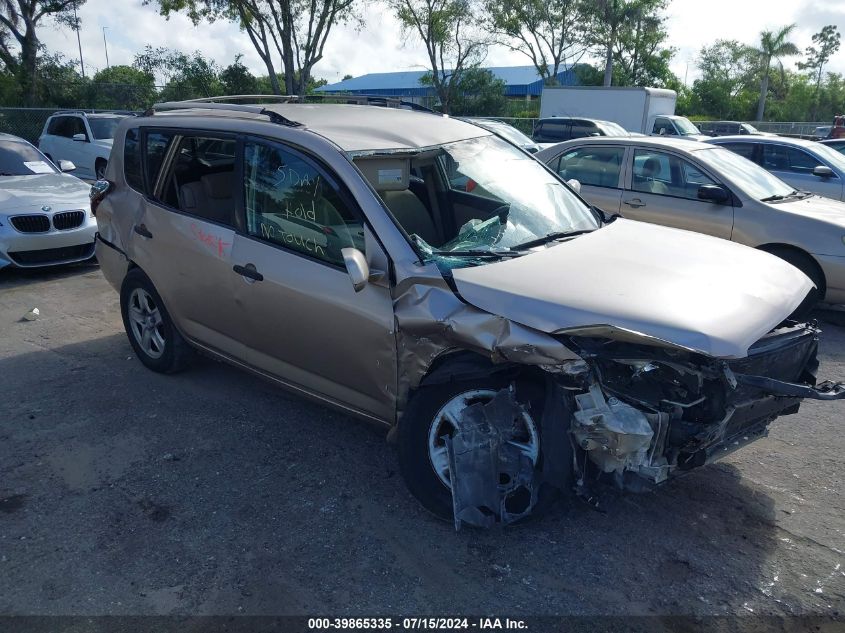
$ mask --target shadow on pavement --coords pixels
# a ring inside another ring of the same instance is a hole
[[[0,359],[0,527],[3,572],[0,576],[0,613],[111,614],[513,614],[743,614],[763,600],[770,613],[789,612],[766,597],[767,561],[777,544],[770,496],[743,481],[742,473],[730,465],[709,466],[651,494],[615,496],[603,514],[577,503],[558,508],[543,520],[502,530],[454,532],[453,526],[430,517],[408,493],[398,474],[393,448],[371,427],[288,394],[274,386],[216,362],[201,360],[186,372],[171,376],[156,375],[139,364],[123,334]]]

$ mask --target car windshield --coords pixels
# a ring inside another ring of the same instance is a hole
[[[498,256],[512,256],[526,253],[526,243],[552,241],[563,234],[584,232],[598,228],[600,224],[588,206],[540,163],[510,144],[495,136],[486,136],[444,145],[437,152],[436,161],[443,173],[456,202],[452,211],[456,217],[470,209],[476,210],[457,229],[457,235],[437,248],[428,245],[418,236],[414,238],[423,251],[433,259],[460,257],[462,261],[448,263],[447,267],[490,262]],[[481,254],[483,261],[471,261],[466,258],[473,254]]]
[[[0,141],[0,176],[18,176],[51,173],[57,173],[55,167],[37,150],[27,143],[16,141]]]
[[[772,199],[788,196],[794,192],[794,188],[751,161],[727,149],[716,147],[697,151],[694,155],[719,175],[724,174],[734,182],[742,191],[755,200]]]
[[[90,117],[88,120],[89,125],[94,138],[100,140],[113,139],[117,127],[123,117],[100,117],[96,118]]]
[[[597,123],[607,136],[629,136],[629,133],[623,127],[616,123],[607,121],[602,121]]]
[[[845,172],[845,157],[839,152],[825,144],[815,143],[812,149],[820,156],[828,162],[840,172]]]
[[[681,135],[699,135],[701,134],[700,130],[687,119],[683,117],[674,118],[674,122]]]
[[[741,123],[741,127],[746,130],[746,133],[755,135],[760,134],[759,130],[750,124],[745,123]]]
[[[521,146],[533,146],[534,142],[530,138],[514,127],[505,123],[497,121],[478,121],[477,123],[482,127],[499,135],[514,144]]]

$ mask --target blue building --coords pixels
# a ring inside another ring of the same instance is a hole
[[[327,94],[341,93],[375,95],[412,98],[422,98],[435,96],[434,88],[420,84],[420,80],[427,72],[421,70],[383,73],[372,73],[319,87],[316,92]],[[544,81],[533,66],[515,66],[511,67],[490,67],[486,69],[505,82],[505,95],[512,98],[523,98],[540,97]],[[578,81],[573,67],[557,74],[559,84],[565,86],[578,85]]]

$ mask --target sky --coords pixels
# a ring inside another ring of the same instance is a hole
[[[159,15],[153,5],[144,5],[141,0],[88,0],[80,9],[82,50],[87,76],[106,66],[105,37],[110,65],[131,64],[135,54],[148,44],[189,52],[199,50],[222,67],[231,64],[237,54],[243,54],[243,62],[257,75],[266,74],[266,70],[253,48],[247,35],[230,22],[203,23],[196,27],[184,16],[176,15],[167,20]],[[667,15],[668,45],[678,49],[671,68],[679,78],[691,84],[698,74],[694,61],[700,49],[718,39],[734,39],[751,44],[757,42],[760,30],[771,30],[793,22],[798,24],[791,40],[803,51],[810,44],[812,35],[828,24],[836,24],[845,36],[845,0],[670,0]],[[363,12],[363,26],[343,25],[331,34],[322,60],[312,73],[333,83],[346,74],[356,76],[368,73],[425,69],[426,57],[421,41],[403,36],[399,23],[382,4],[370,2]],[[72,30],[51,24],[40,27],[39,36],[51,52],[60,52],[69,58],[79,58],[76,35]],[[484,63],[489,66],[530,65],[528,57],[501,47],[492,47]],[[829,61],[828,70],[845,74],[845,46],[843,42],[843,48]],[[786,61],[787,67],[794,66],[794,61]]]

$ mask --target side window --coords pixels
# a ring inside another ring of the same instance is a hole
[[[250,235],[318,259],[337,266],[343,266],[341,248],[352,247],[364,251],[364,235],[363,224],[352,212],[341,194],[313,163],[292,150],[255,142],[247,142],[244,151],[244,188],[247,230]]]
[[[698,189],[701,185],[717,184],[692,164],[676,156],[660,152],[644,150],[636,150],[634,160],[632,190],[647,193],[666,195],[691,199],[697,199]]]
[[[754,160],[754,149],[755,145],[752,143],[725,143],[719,145],[749,160]]]
[[[670,120],[665,118],[659,117],[654,120],[653,134],[662,135],[676,135],[676,131]]]
[[[166,205],[208,221],[229,225],[233,225],[236,185],[234,177],[236,144],[234,139],[186,134],[180,136],[173,142],[178,142],[172,161],[162,183],[160,198]]]
[[[146,180],[146,191],[153,194],[155,186],[163,160],[168,149],[175,137],[175,133],[169,132],[153,132],[151,131],[146,134],[146,142],[144,156]]]
[[[571,126],[571,133],[570,138],[574,139],[587,137],[597,131],[594,124],[590,122],[581,120],[573,120]]]
[[[562,155],[557,169],[559,174],[566,180],[575,179],[585,185],[589,185],[614,188],[618,187],[619,176],[624,152],[624,147],[593,147],[576,148]]]
[[[87,140],[90,140],[89,136],[86,130],[85,124],[81,117],[74,116],[68,118],[70,130],[68,136],[72,137],[77,134],[83,134]]]
[[[139,137],[139,129],[135,128],[127,131],[124,143],[124,153],[123,157],[124,175],[127,184],[134,189],[143,192],[144,190],[140,158],[141,148]]]
[[[51,135],[63,136],[63,124],[67,117],[56,116],[51,118],[49,124],[47,133]]]
[[[766,143],[762,145],[762,166],[768,170],[785,171],[796,171],[799,173],[806,173],[806,171],[812,171],[812,167],[808,170],[793,169],[791,163],[792,153],[786,146]]]
[[[804,151],[796,148],[787,148],[787,153],[789,161],[790,171],[798,173],[811,174],[814,168],[822,164],[821,161]]]

